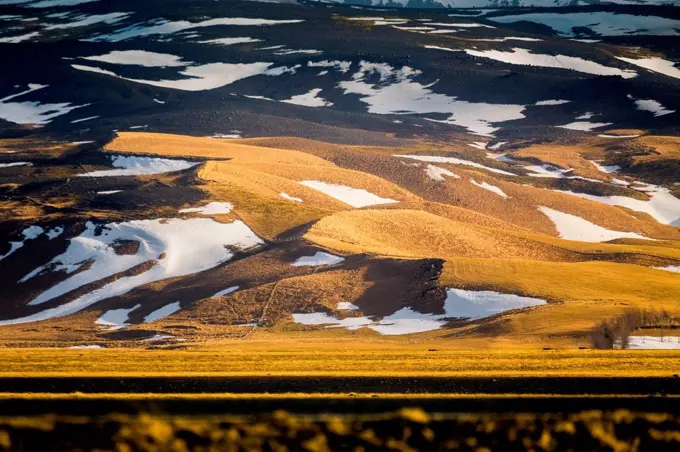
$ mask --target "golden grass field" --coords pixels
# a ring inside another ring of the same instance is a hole
[[[547,376],[610,376],[614,377],[671,376],[680,370],[680,355],[672,351],[522,350],[462,350],[438,341],[430,345],[401,343],[384,344],[317,341],[282,344],[255,341],[251,342],[213,344],[212,349],[176,350],[122,350],[8,349],[0,351],[0,358],[3,364],[0,376],[30,377],[35,376],[93,376],[354,376],[400,376],[483,377],[506,376],[526,377]]]

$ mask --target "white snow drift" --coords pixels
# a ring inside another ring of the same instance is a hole
[[[355,208],[365,207],[375,205],[399,203],[396,199],[383,198],[367,191],[363,189],[358,189],[343,185],[337,184],[331,184],[319,181],[313,181],[300,181],[301,184],[321,192]]]
[[[150,323],[154,321],[159,320],[168,316],[180,310],[181,306],[179,300],[168,304],[152,312],[145,317],[144,320],[145,323]]]
[[[631,70],[624,70],[607,66],[591,61],[580,58],[563,55],[551,55],[534,53],[530,50],[521,48],[514,48],[510,51],[490,50],[482,51],[470,49],[464,49],[466,53],[472,56],[487,58],[497,61],[511,64],[520,65],[565,69],[594,75],[617,76],[621,77],[625,79],[636,77],[637,73]]]
[[[129,326],[127,322],[129,317],[129,313],[141,307],[141,304],[138,304],[133,307],[128,309],[123,308],[110,310],[101,315],[95,322],[98,325],[106,327],[110,330],[114,330]]]
[[[183,62],[182,58],[174,55],[140,50],[126,50],[122,51],[112,51],[107,54],[87,57],[82,57],[83,59],[121,65],[135,65],[147,67],[179,67],[186,66],[191,62]]]
[[[232,293],[238,290],[240,286],[231,286],[218,292],[211,296],[210,298],[218,298]]]
[[[340,318],[323,312],[311,313],[292,313],[293,322],[308,325],[324,325],[328,328],[335,328],[339,327],[354,330],[365,327],[384,335],[400,335],[424,332],[439,329],[447,323],[447,319],[467,319],[471,320],[495,315],[509,310],[535,306],[546,304],[545,300],[511,294],[506,294],[490,291],[472,291],[457,289],[448,289],[446,299],[444,303],[444,314],[419,313],[409,307],[405,307],[394,313],[379,320],[367,316]],[[359,308],[349,303],[342,306],[339,302],[337,309],[341,310]]]
[[[345,259],[341,257],[337,256],[324,252],[316,252],[313,256],[303,256],[297,259],[292,265],[295,266],[313,266],[334,265],[344,261]]]
[[[162,35],[175,33],[180,31],[201,28],[216,26],[264,26],[300,23],[304,20],[274,20],[254,18],[216,18],[205,20],[200,22],[178,21],[170,21],[163,19],[157,19],[149,22],[136,24],[113,32],[113,33],[96,36],[88,40],[91,41],[102,41],[117,42],[138,37],[161,34]]]
[[[62,296],[94,282],[118,276],[98,289],[91,291],[57,307],[47,309],[26,317],[0,321],[0,325],[16,324],[44,320],[68,315],[84,309],[101,300],[124,294],[139,286],[161,280],[200,272],[214,267],[231,259],[233,255],[229,248],[247,249],[264,243],[241,221],[221,223],[206,218],[139,220],[101,225],[87,222],[85,231],[80,235],[71,239],[66,251],[23,277],[19,282],[24,283],[39,275],[65,271],[67,277],[31,300],[28,305],[39,305]],[[139,248],[135,254],[116,254],[115,244],[122,240],[139,242]]]
[[[662,337],[658,336],[630,336],[628,346],[629,349],[649,350],[661,350],[680,349],[680,337],[674,336],[666,336]]]
[[[233,208],[233,204],[226,202],[211,202],[202,207],[194,208],[187,208],[179,210],[180,213],[199,213],[202,215],[214,215],[227,214],[231,212]]]
[[[645,237],[635,233],[610,230],[597,225],[577,216],[565,213],[546,207],[540,206],[539,210],[549,218],[555,225],[560,237],[569,240],[585,242],[604,242],[621,238],[648,239]]]
[[[180,171],[195,166],[199,163],[182,160],[148,157],[128,156],[116,155],[111,157],[113,167],[121,169],[101,170],[80,174],[77,176],[84,177],[99,177],[120,176],[149,175]]]
[[[443,168],[430,164],[429,163],[425,169],[426,174],[429,178],[435,181],[441,182],[445,182],[444,176],[446,176],[458,179],[461,177],[454,173],[444,168]]]
[[[432,163],[447,163],[472,167],[489,171],[495,173],[510,176],[516,176],[515,174],[502,170],[490,167],[474,162],[453,157],[418,155],[394,155],[394,157],[404,158],[422,161]]]
[[[435,93],[430,89],[435,83],[424,85],[413,79],[422,73],[406,65],[398,70],[385,63],[376,63],[361,61],[358,72],[352,75],[352,80],[342,81],[337,85],[348,94],[358,94],[360,100],[368,105],[368,112],[378,114],[441,114],[448,115],[446,119],[426,118],[431,121],[461,126],[477,134],[488,136],[497,130],[492,124],[511,120],[524,118],[523,112],[525,108],[523,105],[476,103],[459,100],[455,97]],[[375,75],[379,76],[379,81],[375,81]]]
[[[47,87],[47,85],[31,84],[29,82],[27,90],[0,99],[0,119],[19,124],[30,124],[43,125],[49,123],[53,119],[57,117],[68,113],[73,110],[87,105],[73,105],[67,102],[63,103],[43,103],[36,101],[10,102],[10,100]]]
[[[591,131],[594,129],[603,127],[613,124],[611,123],[594,122],[584,121],[577,121],[563,125],[557,126],[557,127],[571,130],[582,131]]]
[[[644,191],[649,195],[649,200],[641,200],[624,196],[600,196],[570,191],[558,191],[562,193],[591,200],[605,204],[624,207],[635,211],[647,213],[660,223],[680,226],[680,200],[671,194],[666,188],[649,184]]]
[[[628,96],[629,99],[633,100],[638,110],[647,111],[653,113],[653,117],[657,117],[675,113],[675,110],[670,110],[666,108],[659,102],[655,100],[651,99],[636,99],[631,96]]]
[[[502,191],[499,187],[483,182],[480,183],[475,181],[474,179],[470,179],[470,182],[474,185],[478,187],[489,191],[507,200],[508,196],[508,195]]]
[[[680,79],[680,68],[678,68],[674,62],[657,57],[642,58],[638,59],[622,57],[615,57],[618,59],[637,66],[671,77]]]
[[[286,193],[282,192],[279,195],[285,199],[287,199],[296,202],[302,203],[304,201],[300,198],[294,197]]]
[[[232,64],[226,63],[213,63],[188,67],[178,73],[186,77],[181,79],[163,80],[134,79],[121,76],[113,72],[96,67],[75,64],[71,65],[74,69],[106,75],[133,82],[154,86],[189,91],[198,91],[214,89],[228,85],[244,78],[266,73],[267,69],[274,63],[266,62]]]
[[[305,106],[312,107],[328,107],[333,105],[333,103],[324,99],[318,95],[323,89],[313,89],[306,93],[298,95],[293,96],[288,99],[280,101],[282,102],[292,104]]]
[[[34,240],[44,232],[43,228],[39,226],[30,226],[22,231],[23,240],[19,241],[15,241],[9,242],[10,246],[10,250],[4,254],[0,256],[0,261],[6,258],[24,246],[24,242],[27,240]]]
[[[32,163],[28,162],[13,162],[9,163],[0,163],[0,168],[5,168],[21,166],[32,166]]]
[[[223,46],[239,44],[248,43],[262,42],[264,40],[247,37],[230,37],[228,38],[221,38],[209,40],[202,41],[198,41],[199,43],[203,43],[219,45],[225,45]]]

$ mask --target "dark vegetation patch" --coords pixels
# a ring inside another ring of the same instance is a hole
[[[140,246],[140,242],[136,240],[131,240],[119,239],[112,243],[111,246],[117,255],[133,255],[137,254]]]
[[[340,415],[312,416],[296,415],[280,410],[258,416],[168,417],[161,414],[113,415],[96,418],[47,415],[15,418],[0,418],[0,449],[5,450],[40,450],[48,443],[53,450],[247,450],[253,451],[292,450],[320,452],[338,450],[459,450],[465,451],[552,450],[672,450],[678,447],[679,418],[668,414],[653,415],[644,413],[595,411],[566,414],[555,413],[545,414],[491,413],[465,414],[431,414],[417,408],[404,408],[399,411],[367,415]]]
[[[405,376],[283,376],[279,375],[217,376],[110,376],[76,376],[63,377],[35,376],[25,377],[1,376],[0,383],[4,391],[10,393],[26,393],[41,392],[65,394],[74,392],[127,394],[132,393],[182,394],[221,393],[246,394],[268,393],[273,394],[300,393],[320,393],[331,394],[344,393],[350,390],[355,393],[367,394],[384,393],[413,394],[487,394],[600,395],[623,394],[648,396],[657,394],[680,395],[680,378],[669,376],[665,377],[477,377]],[[147,332],[115,331],[107,334],[122,337],[148,338],[153,333]]]

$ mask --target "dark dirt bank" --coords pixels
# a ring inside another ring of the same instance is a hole
[[[190,377],[0,377],[0,391],[10,393],[14,392],[25,393],[35,392],[68,393],[74,392],[93,393],[249,393],[391,393],[414,394],[442,393],[455,394],[553,394],[570,395],[595,394],[680,395],[680,378],[674,377],[544,377],[538,378],[516,377],[489,378],[459,377],[308,377],[302,376]]]

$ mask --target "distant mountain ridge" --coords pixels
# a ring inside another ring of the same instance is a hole
[[[680,6],[680,2],[676,0],[335,0],[335,3],[342,3],[350,5],[354,5],[370,7],[382,6],[387,7],[410,8],[503,8],[526,7],[561,7],[595,5],[657,5]]]

